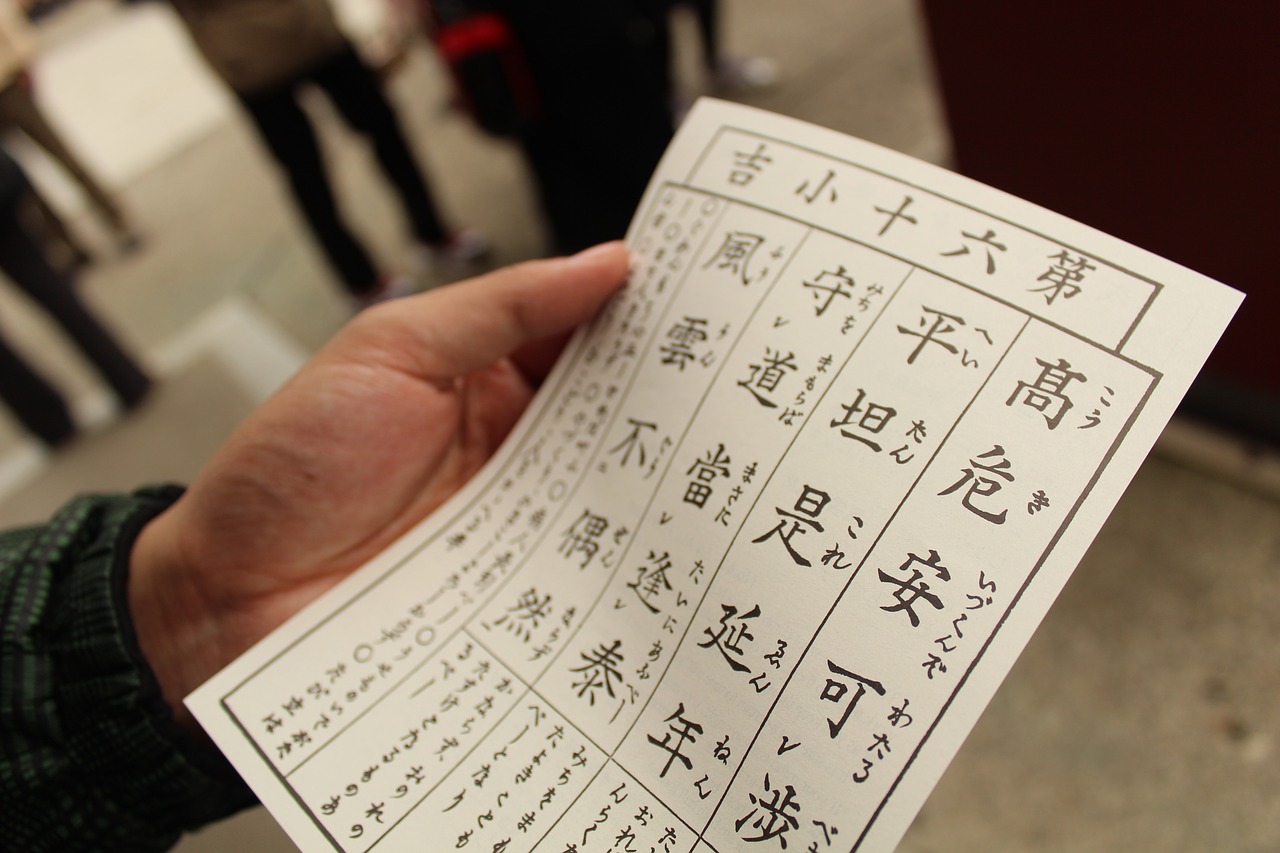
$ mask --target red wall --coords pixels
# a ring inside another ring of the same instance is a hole
[[[1280,405],[1280,214],[1280,2],[1170,3],[1099,2],[923,0],[922,4],[949,121],[959,171],[1149,249],[1247,293],[1247,298],[1205,373],[1254,397],[1254,409]]]

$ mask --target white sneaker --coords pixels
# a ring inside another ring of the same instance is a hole
[[[772,59],[764,57],[743,57],[725,56],[718,62],[715,74],[715,84],[721,89],[727,91],[741,91],[766,88],[775,84],[779,76],[778,64]]]
[[[473,265],[488,255],[490,250],[489,242],[480,232],[470,229],[459,229],[450,233],[444,243],[434,244],[417,244],[415,250],[423,271],[432,271],[442,264],[457,267],[464,267]]]
[[[367,293],[350,297],[351,314],[356,314],[376,304],[413,295],[418,291],[414,282],[406,276],[384,275],[379,278],[374,289]]]

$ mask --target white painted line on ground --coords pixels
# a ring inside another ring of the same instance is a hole
[[[264,400],[298,370],[308,357],[307,352],[268,320],[243,297],[233,296],[220,303],[146,355],[146,362],[162,384],[166,377],[179,376],[200,359],[213,358],[223,367],[233,383],[255,402]],[[54,457],[36,439],[25,439],[0,457],[0,501],[36,478]],[[105,389],[96,388],[70,401],[77,424],[90,434],[112,423],[120,416],[119,407]]]
[[[272,393],[304,363],[308,356],[306,351],[269,321],[244,298],[233,296],[221,302],[179,333],[160,346],[151,354],[149,361],[160,376],[176,375],[186,369],[199,358],[214,356],[226,368],[234,382],[256,401],[263,400]]]

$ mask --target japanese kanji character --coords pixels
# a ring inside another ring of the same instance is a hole
[[[659,777],[663,779],[674,761],[679,760],[687,770],[692,770],[692,760],[680,751],[685,742],[696,743],[695,735],[701,735],[704,729],[701,725],[684,718],[685,708],[681,701],[673,714],[666,719],[669,730],[660,741],[652,735],[647,735],[648,742],[667,752],[668,757]],[[672,746],[673,732],[677,740]]]

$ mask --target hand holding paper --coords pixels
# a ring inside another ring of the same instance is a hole
[[[589,318],[626,277],[627,255],[621,243],[601,246],[571,258],[526,263],[361,314],[233,435],[177,504],[145,528],[134,550],[129,592],[140,641],[159,678],[167,700],[189,723],[181,698],[355,568],[364,563],[450,497],[489,459],[524,409],[569,331]]]

